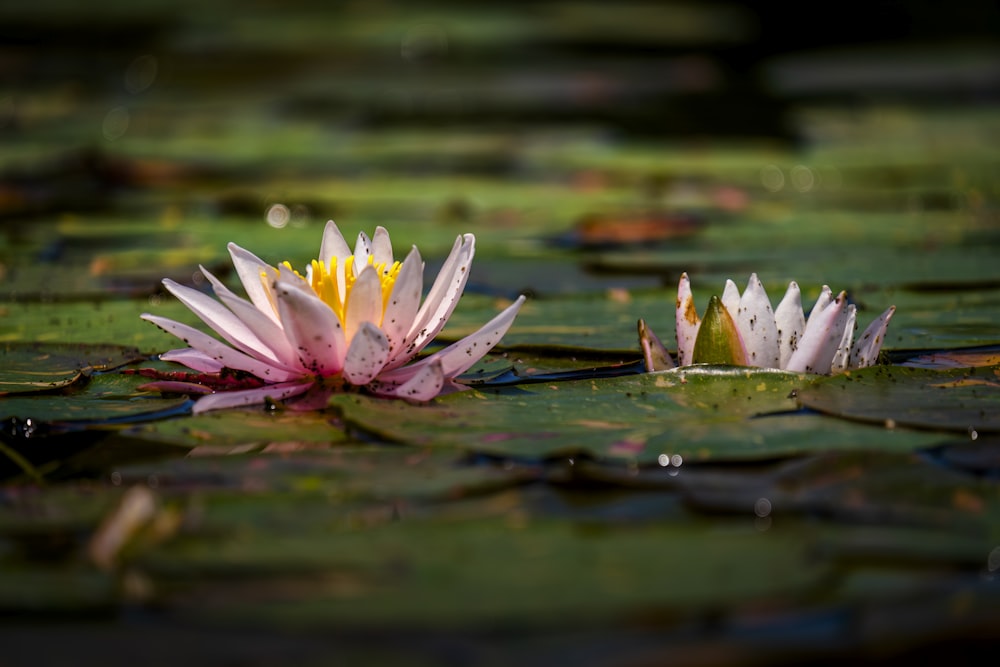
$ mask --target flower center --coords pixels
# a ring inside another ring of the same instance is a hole
[[[319,260],[312,260],[311,267],[310,286],[323,301],[332,308],[342,323],[344,323],[346,310],[357,276],[354,269],[354,256],[349,256],[338,264],[337,259],[333,258],[329,266]],[[389,266],[385,263],[374,264],[374,257],[368,256],[368,265],[374,268],[380,280],[382,300],[381,308],[383,316],[400,268],[400,262],[394,262]],[[376,324],[381,327],[381,315]]]

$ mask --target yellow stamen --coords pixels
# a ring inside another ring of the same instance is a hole
[[[348,256],[339,267],[336,258],[332,259],[330,267],[320,260],[313,260],[311,264],[312,272],[310,286],[323,301],[332,308],[342,323],[344,322],[346,309],[356,277],[354,270],[354,256]],[[382,296],[382,315],[387,307],[400,267],[398,261],[387,267],[385,263],[374,264],[374,257],[368,256],[368,264],[376,270],[380,279]],[[381,318],[376,324],[382,326]],[[343,285],[343,296],[341,296],[341,285]]]

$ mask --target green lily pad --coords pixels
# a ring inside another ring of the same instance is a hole
[[[426,404],[413,405],[403,402],[356,395],[335,395],[330,402],[340,410],[346,422],[383,439],[423,446],[448,446],[501,456],[534,460],[585,455],[607,460],[652,464],[673,460],[674,455],[685,461],[765,459],[812,451],[865,448],[906,451],[939,441],[940,435],[900,430],[891,431],[800,412],[793,391],[809,383],[808,376],[771,370],[728,367],[696,366],[657,373],[546,384],[533,384],[493,390],[476,389],[450,395]]]
[[[17,393],[27,393],[47,391],[68,386],[77,382],[94,371],[118,367],[142,358],[137,349],[110,345],[79,345],[60,343],[0,343],[0,396]]]
[[[887,366],[879,366],[821,379],[803,387],[796,395],[803,406],[828,414],[887,425],[966,432],[970,434],[1000,432],[1000,366],[942,370]]]
[[[37,436],[42,434],[36,430],[52,427],[58,430],[88,426],[103,426],[114,423],[133,421],[166,414],[175,414],[189,404],[189,399],[182,397],[163,398],[158,393],[142,392],[135,388],[147,380],[141,377],[114,373],[102,373],[91,377],[78,388],[74,385],[72,393],[44,393],[9,395],[0,398],[0,420],[15,418],[23,422],[30,421]]]

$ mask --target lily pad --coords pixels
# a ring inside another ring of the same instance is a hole
[[[803,406],[828,414],[887,425],[966,432],[975,437],[979,433],[1000,432],[1000,366],[942,370],[888,366],[879,366],[820,379],[799,390],[796,396]]]
[[[812,451],[864,448],[906,451],[936,442],[941,437],[931,433],[875,428],[799,411],[792,392],[809,382],[808,376],[771,370],[728,367],[698,366],[658,373],[503,388],[470,390],[418,405],[357,395],[335,395],[330,403],[339,409],[347,423],[383,439],[423,446],[447,446],[507,457],[533,460],[584,455],[604,460],[652,464],[675,460],[689,461],[765,459]]]
[[[28,437],[37,437],[49,430],[57,431],[88,426],[102,426],[154,418],[170,414],[177,414],[191,403],[186,397],[163,398],[158,394],[137,390],[136,386],[144,382],[144,378],[116,373],[102,373],[92,377],[78,389],[74,385],[72,393],[42,393],[10,395],[0,398],[0,421],[13,419],[31,423],[33,433]]]
[[[0,346],[0,396],[17,393],[29,393],[47,391],[68,386],[97,370],[103,370],[124,365],[142,358],[138,350],[114,345],[79,345],[60,343],[5,343]]]

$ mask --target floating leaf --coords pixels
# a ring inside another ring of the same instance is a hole
[[[869,448],[904,451],[938,441],[936,434],[874,428],[812,414],[794,413],[798,406],[791,392],[808,382],[807,376],[775,370],[729,367],[695,366],[658,373],[461,392],[419,406],[358,395],[337,395],[331,400],[348,423],[383,439],[424,446],[447,446],[504,456],[534,460],[585,455],[606,459],[651,464],[676,455],[687,461],[764,459],[826,449]]]
[[[828,414],[887,425],[968,432],[974,434],[1000,431],[1000,366],[961,369],[939,370],[890,366],[877,366],[826,378],[820,378],[799,391],[796,396],[803,406]]]
[[[91,344],[87,345],[58,343],[0,343],[0,397],[9,394],[47,391],[68,386],[95,371],[117,367],[143,358],[137,349],[113,345]]]

